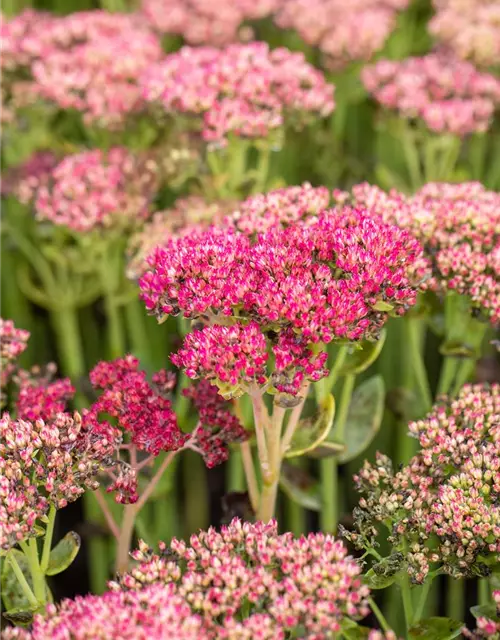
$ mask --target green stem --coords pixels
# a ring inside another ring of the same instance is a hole
[[[113,294],[109,292],[104,292],[104,303],[107,322],[109,356],[113,359],[123,356],[125,352],[125,339],[120,311],[119,307],[116,303]]]
[[[122,573],[127,571],[129,562],[129,557],[135,525],[135,520],[138,510],[136,504],[127,504],[124,509],[122,521],[120,527],[120,533],[117,544],[116,561],[115,568],[117,573]]]
[[[413,608],[412,597],[409,583],[409,579],[406,574],[401,580],[400,585],[406,624],[407,631],[412,627],[413,623]]]
[[[392,630],[391,629],[381,610],[372,598],[370,597],[368,600],[370,607],[381,627],[383,631],[387,633]]]
[[[432,578],[429,577],[428,576],[421,589],[416,608],[414,616],[413,622],[418,622],[422,617],[425,607],[429,593],[431,587],[433,582]],[[457,619],[461,619],[461,615],[460,617]],[[453,615],[449,617],[454,617]]]
[[[138,298],[129,302],[125,307],[125,316],[127,329],[130,339],[133,354],[141,360],[147,369],[151,366],[150,344],[145,327],[145,313],[142,305]]]
[[[48,521],[44,538],[42,554],[40,566],[43,573],[45,574],[49,565],[50,555],[56,515],[56,508],[52,505],[51,505],[48,516]]]
[[[478,604],[483,606],[489,604],[490,600],[490,593],[489,582],[487,578],[481,578],[478,582]]]
[[[10,563],[23,592],[30,604],[35,607],[38,607],[40,604],[32,590],[22,570],[17,561],[13,552],[10,552],[7,556],[7,558]]]
[[[275,516],[276,504],[281,468],[282,457],[281,448],[281,435],[285,413],[285,409],[274,404],[270,423],[266,435],[268,458],[268,473],[263,474],[263,483],[259,508],[257,514],[257,519],[267,523]]]
[[[286,530],[292,532],[297,537],[307,533],[307,517],[306,510],[299,504],[290,498],[286,497],[285,500],[285,522]],[[303,468],[305,460],[301,459],[291,459],[289,463],[299,468]]]
[[[458,358],[453,356],[445,356],[441,369],[437,392],[437,396],[449,394],[456,380],[457,370],[460,363]]]
[[[447,575],[446,606],[446,615],[450,618],[457,620],[462,620],[466,612],[465,607],[465,581],[457,579]]]
[[[47,597],[47,588],[44,574],[41,570],[38,553],[37,539],[33,538],[30,538],[27,544],[27,548],[25,548],[25,552],[28,562],[30,568],[30,572],[32,577],[33,589],[35,596],[39,602],[45,604]]]
[[[421,320],[415,318],[407,317],[404,321],[414,376],[422,404],[422,413],[427,413],[432,406],[432,397],[423,356],[424,342],[422,334],[424,327]]]
[[[51,312],[51,319],[56,334],[58,350],[58,357],[62,367],[63,373],[71,378],[73,382],[77,382],[80,377],[85,374],[85,362],[77,311],[75,307],[65,307]]]
[[[335,457],[322,460],[320,464],[322,503],[322,508],[320,516],[321,529],[326,532],[335,532],[338,524],[339,514],[338,466]],[[337,442],[343,443],[345,426],[356,378],[354,374],[350,374],[345,377],[339,402],[334,426],[333,433]]]
[[[227,465],[227,489],[232,492],[233,491],[239,492],[244,491],[246,487],[244,470],[242,460],[241,451],[237,448],[233,448],[231,452]]]

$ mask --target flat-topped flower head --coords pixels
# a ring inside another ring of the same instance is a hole
[[[408,465],[394,475],[390,459],[380,454],[374,464],[366,463],[354,480],[363,495],[356,513],[357,532],[346,535],[360,548],[373,547],[379,523],[390,521],[393,533],[390,539],[399,549],[404,536],[408,550],[407,556],[400,558],[398,570],[406,560],[408,572],[415,582],[422,583],[430,568],[441,568],[455,577],[482,575],[488,572],[487,561],[500,559],[500,386],[466,385],[455,400],[442,399],[425,418],[409,425],[410,433],[419,438],[421,449]]]
[[[46,220],[78,232],[111,227],[126,228],[134,227],[149,214],[150,203],[156,193],[157,179],[157,165],[152,159],[134,155],[123,147],[115,147],[106,152],[99,150],[88,151],[65,157],[53,170],[48,184],[42,185],[38,190],[35,205],[38,220]]]
[[[181,36],[186,43],[192,45],[201,45],[222,46],[241,40],[248,40],[249,30],[244,28],[244,22],[257,20],[269,16],[281,0],[222,0],[213,5],[202,0],[142,0],[142,11],[155,29],[164,34]]]
[[[276,14],[275,21],[282,28],[295,30],[308,45],[318,47],[324,59],[324,64],[331,69],[339,69],[352,62],[369,60],[382,48],[396,25],[397,12],[406,9],[409,0],[357,0],[347,3],[341,0],[287,0],[282,2]]]
[[[59,413],[46,422],[40,419],[32,421],[13,418],[6,412],[0,420],[0,548],[7,550],[28,537],[36,535],[37,521],[45,515],[51,505],[60,508],[77,499],[87,490],[97,489],[98,484],[96,476],[103,467],[109,465],[119,437],[117,431],[111,427],[95,429],[83,423],[79,414]]]
[[[174,585],[155,585],[136,592],[107,592],[101,595],[78,596],[75,600],[65,599],[59,605],[49,604],[44,615],[36,615],[31,630],[10,627],[4,630],[1,636],[2,640],[45,640],[49,638],[71,638],[75,640],[114,640],[118,638],[145,638],[156,639],[172,637],[176,640],[207,640],[211,637],[203,627],[201,617],[192,613],[190,605],[176,589]]]
[[[201,131],[204,140],[217,146],[226,145],[228,135],[249,138],[266,138],[287,123],[299,127],[313,119],[326,116],[334,110],[333,86],[326,83],[323,74],[309,65],[301,53],[295,53],[283,48],[271,50],[265,42],[255,42],[247,45],[231,45],[221,50],[208,47],[193,48],[184,46],[180,51],[169,55],[158,64],[151,66],[144,74],[141,81],[144,99],[159,107],[159,111],[176,118],[186,116],[188,122]]]
[[[435,37],[438,42],[451,50],[460,58],[470,60],[479,66],[488,67],[498,66],[500,62],[500,7],[496,0],[432,0],[436,12],[428,24],[429,32]]]
[[[90,380],[95,390],[102,390],[102,393],[89,410],[84,411],[84,421],[89,423],[100,422],[101,415],[107,415],[115,419],[120,429],[130,434],[132,443],[139,449],[156,456],[162,451],[174,451],[182,448],[188,437],[180,431],[170,400],[166,396],[164,385],[156,385],[154,379],[151,384],[147,379],[145,372],[139,369],[139,361],[131,355],[111,362],[99,362],[90,373]],[[160,372],[155,379],[163,380],[165,376]]]
[[[351,193],[335,192],[333,197],[341,202],[350,201],[368,208],[385,219],[409,230],[423,244],[430,277],[425,286],[442,293],[450,289],[470,298],[472,305],[481,311],[495,325],[500,321],[500,194],[487,190],[479,182],[467,182],[461,184],[429,183],[410,197],[393,191],[386,193],[377,187],[365,183],[354,186]]]
[[[323,637],[339,630],[344,616],[363,617],[368,611],[367,602],[368,588],[362,585],[359,566],[348,554],[343,544],[328,534],[310,534],[297,539],[290,532],[279,536],[276,522],[249,524],[235,519],[219,531],[212,528],[190,537],[189,543],[173,539],[169,545],[160,544],[160,553],[156,554],[143,543],[133,555],[138,563],[129,574],[121,575],[119,582],[111,585],[114,590],[136,590],[150,584],[175,584],[191,606],[193,613],[200,615],[208,630],[217,637],[228,638],[251,637],[246,635],[231,635],[230,630],[237,630],[244,610],[244,622],[240,624],[249,631],[261,623],[266,631],[274,630],[274,637],[283,637],[292,630],[303,625],[306,637]]]
[[[236,204],[228,202],[220,202],[210,203],[200,196],[189,196],[177,200],[172,208],[157,212],[150,218],[138,232],[131,237],[128,247],[129,262],[127,268],[128,276],[135,279],[142,275],[148,268],[147,258],[153,253],[156,248],[167,244],[170,239],[191,233],[195,229],[201,230],[221,221],[226,213],[233,210]]]
[[[330,196],[327,187],[312,187],[308,182],[300,186],[292,186],[274,190],[267,193],[250,196],[245,200],[225,219],[224,224],[230,226],[247,235],[251,235],[264,232],[271,228],[281,226],[288,226],[305,217],[316,215],[328,207],[330,200]]]
[[[69,378],[54,379],[57,367],[53,364],[49,364],[43,372],[37,365],[29,371],[21,370],[15,375],[15,382],[18,388],[16,403],[16,414],[19,419],[31,421],[39,419],[46,421],[53,419],[60,413],[66,410],[68,403],[74,396],[75,390]]]
[[[473,133],[486,131],[490,126],[494,112],[500,105],[500,81],[492,75],[479,72],[471,63],[460,60],[449,54],[432,53],[422,57],[408,58],[402,61],[382,60],[372,65],[365,67],[362,73],[362,79],[366,89],[382,106],[412,120],[416,119],[423,121],[429,130],[436,133],[450,133],[461,137]]]

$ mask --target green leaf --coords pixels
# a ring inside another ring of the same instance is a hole
[[[333,395],[330,394],[322,401],[319,413],[316,418],[307,418],[300,421],[291,442],[289,449],[285,452],[284,457],[288,458],[300,456],[318,447],[327,437],[331,429],[333,423],[335,412],[335,401]]]
[[[379,356],[384,345],[387,334],[386,329],[383,329],[380,334],[379,339],[375,341],[369,341],[365,340],[360,343],[360,348],[355,351],[347,357],[346,361],[339,373],[340,377],[351,374],[358,374],[366,370]]]
[[[409,631],[409,639],[422,638],[426,640],[451,640],[459,636],[464,625],[463,622],[444,617],[432,617],[421,621],[412,627]]]
[[[378,300],[372,307],[373,309],[377,311],[386,312],[392,311],[394,309],[394,305],[393,305],[382,300]]]
[[[2,614],[8,620],[14,624],[18,626],[28,626],[32,623],[35,612],[41,612],[42,606],[38,607],[34,606],[28,607],[24,608],[25,607],[18,607],[10,609]]]
[[[471,613],[475,618],[484,617],[495,621],[500,622],[500,618],[498,615],[496,605],[492,604],[487,604],[483,605],[477,605],[470,608]]]
[[[368,638],[370,630],[369,628],[362,626],[358,624],[354,621],[348,618],[344,618],[341,623],[340,630],[343,638],[347,640],[362,640]]]
[[[310,476],[305,470],[300,468],[289,462],[283,461],[280,479],[280,486],[284,493],[292,500],[304,508],[314,511],[320,511],[321,507],[321,496],[319,483]]]
[[[305,456],[315,459],[323,459],[339,455],[339,454],[345,450],[345,446],[338,443],[326,440],[315,448],[307,452]]]
[[[75,532],[71,531],[64,536],[51,551],[46,575],[52,576],[60,573],[69,567],[77,555],[81,545],[81,540],[79,535]]]
[[[373,569],[370,569],[363,577],[363,583],[367,585],[371,589],[384,589],[388,587],[394,583],[398,574],[390,575],[392,576],[377,575]]]
[[[344,464],[354,459],[370,445],[380,428],[384,412],[385,386],[382,376],[376,375],[363,382],[354,392],[349,408],[344,430],[344,438],[345,450],[339,457],[339,463]]]

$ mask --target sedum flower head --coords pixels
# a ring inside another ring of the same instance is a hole
[[[174,451],[183,447],[187,437],[179,429],[176,417],[162,383],[165,378],[165,372],[159,372],[150,384],[144,371],[139,370],[139,361],[131,355],[111,362],[99,362],[90,373],[90,380],[94,389],[103,391],[90,409],[84,412],[84,421],[91,423],[99,422],[102,414],[115,418],[119,427],[130,434],[132,443],[139,449],[157,456],[162,450]],[[157,379],[161,384],[156,384]]]
[[[297,390],[300,379],[317,380],[325,374],[321,343],[342,340],[376,339],[390,312],[400,316],[416,301],[415,265],[421,259],[422,249],[409,233],[383,221],[365,210],[348,208],[329,210],[285,228],[273,228],[252,238],[231,229],[214,228],[172,240],[150,257],[151,268],[140,280],[142,295],[148,309],[159,317],[181,313],[188,318],[197,318],[209,326],[188,336],[174,361],[193,377],[206,376],[220,386],[231,385],[235,393],[240,393],[246,384],[263,384],[268,378]],[[265,374],[266,355],[272,348],[276,356],[276,372]]]
[[[51,505],[61,508],[80,497],[85,490],[98,488],[96,477],[102,467],[108,465],[117,442],[117,432],[112,429],[96,428],[83,424],[79,414],[60,413],[46,421],[39,419],[32,422],[20,419],[16,420],[6,412],[0,420],[0,547],[6,550],[25,538],[36,535],[37,521],[45,515]]]
[[[133,555],[138,564],[131,572],[120,577],[119,582],[111,585],[114,590],[136,590],[150,584],[175,584],[177,592],[190,604],[193,612],[201,617],[212,637],[231,638],[246,638],[261,625],[266,634],[265,638],[275,637],[284,638],[286,633],[303,626],[305,637],[324,638],[338,630],[344,616],[360,617],[366,615],[369,589],[361,584],[359,565],[348,555],[343,543],[326,534],[311,534],[296,540],[291,533],[279,535],[276,522],[249,524],[235,519],[227,526],[221,528],[220,532],[213,529],[191,536],[189,543],[173,539],[170,545],[160,544],[160,553],[156,554],[143,543]]]
[[[46,421],[53,419],[60,413],[66,410],[68,402],[73,398],[75,391],[69,378],[53,379],[56,372],[55,364],[47,365],[46,372],[41,372],[40,367],[34,366],[31,371],[19,371],[16,376],[15,381],[18,388],[16,403],[16,414],[19,419],[31,421],[39,419]]]
[[[470,60],[479,66],[497,66],[500,62],[500,8],[496,0],[434,0],[433,4],[436,12],[428,24],[429,32],[442,44],[453,51],[459,58]]]
[[[157,166],[153,160],[135,156],[124,148],[115,147],[106,152],[99,150],[87,151],[64,158],[53,170],[48,184],[42,185],[38,191],[35,206],[38,219],[51,221],[55,224],[65,226],[75,231],[87,231],[100,228],[134,226],[149,214],[150,203],[156,192],[156,182]]]
[[[379,454],[374,464],[366,463],[354,479],[363,496],[355,513],[357,532],[346,535],[360,548],[373,547],[379,524],[383,522],[392,528],[392,542],[398,558],[398,569],[405,564],[414,582],[422,583],[430,569],[441,567],[455,578],[488,574],[488,564],[500,560],[500,386],[466,385],[455,400],[442,399],[425,418],[409,425],[410,433],[419,439],[421,449],[406,467],[394,474],[390,460],[386,456]]]
[[[144,99],[148,102],[155,104],[165,113],[175,118],[186,116],[201,130],[204,140],[217,146],[226,145],[228,134],[248,138],[265,138],[288,122],[299,125],[313,117],[329,115],[334,110],[333,86],[326,83],[323,74],[308,64],[302,53],[293,53],[283,48],[270,50],[267,44],[262,42],[254,42],[246,45],[231,45],[221,50],[208,47],[184,47],[178,52],[168,55],[163,61],[150,67],[144,74],[141,81]]]
[[[318,47],[324,59],[324,64],[331,69],[342,68],[351,62],[368,60],[382,48],[396,25],[397,12],[407,8],[408,0],[357,0],[347,3],[340,0],[289,0],[281,3],[274,21],[282,28],[295,30],[307,44]]]
[[[155,29],[165,34],[182,36],[185,42],[191,45],[200,45],[223,46],[244,38],[248,31],[243,26],[244,22],[263,18],[270,14],[277,4],[279,0],[223,0],[214,5],[208,3],[203,0],[142,0],[142,11]]]
[[[0,317],[0,383],[2,406],[4,400],[3,391],[11,378],[16,366],[16,361],[25,350],[30,336],[29,332],[25,330],[16,328],[12,320],[5,320]]]
[[[107,592],[102,595],[79,596],[75,600],[65,599],[58,605],[48,604],[45,615],[36,615],[31,631],[18,628],[9,628],[3,631],[1,636],[2,640],[45,640],[49,638],[61,638],[76,640],[114,640],[118,638],[125,640],[156,639],[171,637],[177,640],[209,640],[209,636],[203,627],[200,616],[192,614],[189,604],[176,591],[174,585],[154,585],[143,590],[132,592]]]
[[[424,245],[429,278],[425,286],[442,293],[449,289],[469,297],[473,305],[488,317],[493,324],[497,324],[500,318],[500,197],[498,193],[486,190],[482,184],[475,182],[469,182],[461,184],[430,183],[421,188],[415,195],[408,197],[393,191],[387,194],[377,187],[366,184],[356,185],[352,190],[352,198],[355,203],[368,207],[383,218],[409,230]],[[349,194],[336,192],[335,196],[342,201],[350,198]]]
[[[500,104],[500,81],[492,75],[480,72],[470,63],[460,60],[449,54],[431,53],[421,57],[414,57],[401,61],[382,60],[365,68],[362,73],[362,79],[366,89],[383,107],[397,112],[405,118],[422,120],[430,131],[437,133],[448,133],[463,136],[473,133],[486,131],[490,126],[494,112]]]

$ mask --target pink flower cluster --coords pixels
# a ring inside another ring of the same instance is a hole
[[[292,363],[284,358],[283,340],[289,346],[294,342],[294,365],[313,380],[323,375],[324,356],[313,355],[307,343],[329,342],[335,339],[357,340],[376,337],[389,312],[400,315],[415,303],[417,285],[407,274],[422,257],[422,247],[410,234],[382,221],[365,210],[347,208],[328,210],[315,217],[283,229],[275,227],[253,239],[234,231],[216,228],[172,240],[149,257],[151,268],[140,280],[142,295],[148,309],[159,317],[181,313],[188,317],[201,317],[214,325],[188,335],[184,346],[173,361],[186,368],[191,376],[202,375],[229,385],[262,383],[267,343],[277,346],[278,366],[288,367]],[[297,380],[296,372],[287,371],[287,381]]]
[[[351,198],[357,204],[368,207],[385,219],[411,231],[424,245],[427,259],[432,275],[427,284],[430,288],[440,291],[453,290],[469,297],[473,305],[487,315],[494,325],[500,320],[500,194],[486,190],[480,183],[471,182],[462,184],[428,183],[413,196],[408,197],[394,191],[387,194],[378,188],[367,184],[356,185],[352,190],[352,195],[335,191],[334,196],[340,203]]]
[[[463,59],[468,59],[480,66],[497,66],[500,62],[500,6],[496,0],[433,0],[436,11],[428,26],[430,33],[441,43],[450,49],[459,57]]]
[[[37,520],[45,515],[51,505],[61,508],[80,497],[85,490],[97,488],[96,476],[102,467],[108,465],[117,443],[117,435],[114,429],[93,429],[83,424],[79,413],[72,416],[66,413],[60,413],[46,422],[40,419],[33,422],[20,419],[15,421],[7,412],[0,420],[0,548],[7,550],[25,538],[36,535]]]
[[[220,0],[215,4],[208,3],[204,0],[142,0],[142,11],[155,29],[162,33],[181,36],[189,45],[202,45],[221,46],[244,39],[250,39],[252,34],[251,30],[244,29],[243,22],[256,20],[269,16],[278,4],[279,0]]]
[[[224,224],[235,228],[246,235],[250,235],[264,232],[273,227],[290,225],[303,218],[309,216],[316,215],[328,207],[330,200],[330,195],[326,187],[312,187],[308,182],[302,185],[286,187],[263,194],[252,195],[244,201],[225,219]]]
[[[249,524],[235,519],[218,532],[212,528],[191,537],[189,543],[173,539],[169,545],[160,544],[160,554],[156,554],[143,543],[133,556],[139,563],[131,572],[120,577],[119,582],[111,585],[114,590],[139,590],[151,584],[176,585],[176,590],[190,605],[193,612],[201,617],[210,637],[237,639],[247,638],[284,639],[290,631],[303,626],[306,637],[322,640],[339,631],[344,616],[361,617],[368,613],[367,598],[369,591],[361,582],[359,565],[348,555],[343,543],[326,534],[311,534],[296,540],[290,532],[279,536],[276,522]]]
[[[58,414],[66,410],[68,402],[73,398],[75,391],[69,378],[53,380],[56,370],[55,365],[49,365],[43,373],[38,366],[29,371],[19,371],[15,380],[18,387],[18,393],[16,403],[16,414],[18,419],[33,421],[40,419],[44,421],[54,420]]]
[[[477,627],[472,633],[467,630],[463,630],[464,637],[474,640],[480,640],[487,637],[490,640],[499,640],[500,636],[500,590],[493,591],[493,600],[496,611],[496,616],[490,618],[486,616],[480,616],[477,620]]]
[[[282,2],[275,18],[276,23],[282,28],[295,30],[307,44],[318,47],[323,55],[327,66],[336,70],[354,61],[365,61],[371,59],[375,53],[381,49],[396,25],[397,12],[406,8],[409,0],[356,0],[347,3],[342,0],[287,0]]]
[[[219,202],[209,203],[200,196],[189,196],[177,199],[173,207],[163,211],[156,212],[144,225],[141,229],[131,237],[128,247],[129,262],[127,268],[129,278],[135,279],[142,275],[148,268],[147,258],[153,253],[156,247],[164,245],[173,237],[185,235],[196,229],[200,230],[207,227],[211,224],[216,224],[220,222],[226,213],[235,207],[231,203]]]
[[[5,320],[0,317],[0,392],[1,394],[0,399],[3,407],[4,405],[4,398],[3,391],[9,382],[16,367],[15,363],[21,354],[25,351],[30,335],[28,331],[16,328],[12,320]]]
[[[445,571],[456,577],[482,575],[489,570],[482,560],[500,558],[500,386],[465,385],[456,400],[444,400],[436,406],[426,418],[409,424],[410,433],[419,438],[421,449],[408,465],[394,475],[390,461],[386,456],[379,455],[375,464],[366,463],[354,480],[364,496],[360,501],[361,510],[358,514],[358,532],[347,535],[362,548],[373,546],[379,522],[390,522],[393,533],[391,541],[400,549],[402,540],[406,538],[408,570],[414,582],[422,583],[432,564],[443,567]]]
[[[52,151],[37,151],[26,161],[20,165],[7,171],[1,186],[1,191],[2,195],[12,195],[23,204],[30,204],[34,199],[37,191],[42,185],[46,185],[49,181],[53,170],[58,163],[57,157]]]
[[[35,205],[38,219],[47,220],[80,232],[114,225],[120,227],[132,227],[148,215],[151,201],[157,191],[157,165],[152,159],[134,155],[124,148],[115,147],[106,152],[96,149],[65,157],[53,170],[47,184],[43,184],[38,190]]]
[[[48,604],[45,615],[36,615],[31,631],[16,627],[5,628],[1,635],[2,640],[46,640],[50,638],[80,640],[114,640],[118,638],[140,640],[148,638],[152,640],[171,637],[176,640],[209,640],[200,617],[191,613],[191,608],[182,596],[177,593],[174,585],[155,585],[136,592],[108,592],[100,596],[89,595],[71,600],[64,600],[60,605]]]
[[[99,362],[90,373],[90,380],[94,388],[104,391],[89,410],[85,410],[83,415],[85,424],[106,423],[100,421],[101,414],[105,414],[115,419],[119,427],[130,434],[132,443],[139,449],[156,456],[162,451],[174,451],[182,448],[188,437],[180,431],[171,403],[164,395],[161,385],[151,384],[147,381],[145,372],[139,370],[139,361],[131,355],[111,362]],[[164,379],[165,372],[159,372],[159,381]]]
[[[196,385],[183,390],[184,396],[190,398],[199,415],[199,421],[192,437],[194,441],[191,448],[199,452],[202,456],[208,469],[227,461],[229,457],[229,450],[227,445],[233,442],[241,442],[247,440],[249,436],[237,417],[230,410],[230,403],[221,396],[217,387],[211,385],[208,380],[202,380]]]
[[[150,66],[141,79],[143,95],[147,102],[159,104],[166,113],[178,118],[183,114],[201,129],[204,140],[219,146],[226,145],[228,134],[252,138],[264,138],[284,125],[286,121],[298,126],[303,124],[311,118],[324,117],[334,110],[333,86],[326,83],[323,74],[306,62],[303,54],[291,52],[283,48],[271,50],[265,42],[256,42],[246,45],[231,45],[221,50],[208,47],[194,48],[184,47],[179,51],[168,56],[158,64]]]
[[[28,82],[33,93],[48,100],[63,109],[74,109],[83,113],[86,122],[110,128],[122,125],[126,116],[139,111],[144,107],[137,81],[143,70],[163,56],[159,41],[140,14],[121,14],[102,11],[77,12],[63,17],[56,17],[27,10],[5,25],[7,56],[2,66],[15,70],[21,68],[34,79]]]
[[[494,112],[500,104],[500,81],[492,75],[479,72],[471,63],[460,60],[449,54],[432,53],[425,56],[411,58],[401,61],[382,60],[372,65],[365,67],[362,73],[362,79],[366,89],[384,108],[397,111],[405,118],[422,120],[430,131],[437,133],[450,133],[461,137],[473,133],[486,131],[490,126]]]

